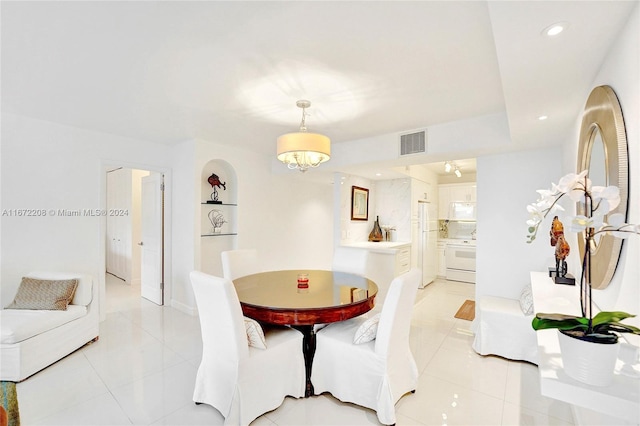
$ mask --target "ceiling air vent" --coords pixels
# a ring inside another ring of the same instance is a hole
[[[426,153],[426,130],[417,132],[405,134],[400,134],[400,156],[422,153]]]

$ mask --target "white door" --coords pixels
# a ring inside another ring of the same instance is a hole
[[[106,271],[111,274],[128,282],[130,281],[129,266],[129,252],[131,244],[131,232],[130,217],[122,215],[113,215],[109,214],[106,219]],[[118,169],[107,172],[107,211],[129,211],[131,206],[129,198],[130,190],[130,171],[123,169]]]
[[[141,230],[142,240],[139,244],[141,245],[141,296],[159,305],[163,305],[164,301],[163,264],[163,204],[164,176],[158,172],[142,178],[141,197]]]

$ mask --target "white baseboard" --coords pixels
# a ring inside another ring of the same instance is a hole
[[[183,303],[172,300],[170,304],[171,306],[172,307],[180,311],[189,315],[194,316],[198,315],[198,312],[196,307],[194,307],[187,305]]]

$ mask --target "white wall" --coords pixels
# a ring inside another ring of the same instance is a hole
[[[376,195],[375,182],[365,178],[357,176],[342,174],[336,174],[334,191],[338,193],[338,203],[335,207],[339,222],[340,234],[340,238],[336,240],[336,246],[340,243],[346,243],[368,241],[368,237],[373,227],[376,213],[375,209],[376,201]],[[368,208],[368,221],[363,221],[359,220],[355,221],[351,221],[351,195],[353,186],[364,188],[369,190]]]
[[[629,200],[628,223],[640,224],[640,120],[640,30],[640,3],[629,17],[627,25],[622,30],[605,60],[592,86],[607,85],[611,86],[618,96],[625,121],[629,160]],[[608,310],[612,309],[621,310],[640,315],[640,236],[633,236],[624,242],[621,258],[611,284],[606,290],[594,291],[594,299],[601,308]],[[575,159],[577,154],[577,135],[576,141],[571,147]],[[640,325],[640,317],[626,322]],[[584,94],[585,103],[589,93]]]
[[[544,270],[554,262],[554,255],[546,236],[551,223],[547,221],[541,226],[537,241],[530,245],[525,243],[527,214],[526,206],[537,199],[536,189],[549,189],[551,182],[557,182],[564,174],[576,171],[580,118],[579,114],[571,137],[561,145],[533,151],[528,151],[479,157],[477,162],[478,200],[478,247],[476,297],[486,294],[508,297],[517,297],[522,286],[529,282],[529,270]],[[640,223],[640,97],[640,49],[639,45],[640,23],[640,6],[637,6],[611,49],[591,87],[582,95],[586,103],[591,88],[604,84],[612,86],[619,99],[625,119],[629,156],[629,172],[630,178],[628,223]],[[614,309],[640,314],[640,237],[633,236],[625,242],[616,273],[610,286],[605,290],[594,290],[594,299],[601,309],[609,310]],[[568,259],[569,271],[575,275],[579,275],[580,263],[575,237],[571,236],[570,243],[573,249]],[[637,316],[631,323],[639,324]]]
[[[536,190],[547,188],[562,175],[562,148],[558,146],[535,150],[487,156],[477,158],[477,251],[476,300],[485,294],[517,299],[523,287],[530,282],[529,275],[531,271],[543,271],[555,263],[553,249],[545,236],[546,228],[542,225],[537,239],[531,244],[526,243],[527,227],[526,222],[529,217],[526,206],[536,201],[538,197]]]
[[[330,183],[323,184],[306,180],[297,172],[275,176],[270,173],[270,158],[236,148],[200,141],[189,141],[169,147],[22,117],[4,114],[2,130],[2,210],[22,209],[67,210],[104,208],[106,203],[104,164],[128,166],[152,170],[171,169],[171,175],[167,182],[168,228],[166,295],[167,302],[188,312],[195,306],[188,276],[189,272],[200,266],[200,212],[199,208],[200,170],[210,159],[222,158],[232,164],[238,176],[239,218],[237,247],[256,247],[263,256],[265,264],[273,268],[329,268],[333,245],[332,192]],[[64,217],[47,215],[43,217],[2,216],[2,284],[0,304],[8,304],[14,295],[22,275],[33,269],[76,270],[93,274],[104,285],[104,219],[99,217]]]
[[[514,149],[510,136],[506,113],[498,113],[430,126],[427,130],[427,152],[423,154],[413,154],[409,160],[413,163],[425,163],[463,158],[468,158],[504,149]],[[394,161],[398,160],[399,154],[399,138],[398,133],[392,133],[369,138],[340,143],[332,145],[332,160],[324,166],[331,171],[333,167],[360,164]]]
[[[171,305],[186,312],[191,311],[195,305],[189,279],[189,273],[196,268],[196,247],[194,242],[198,241],[199,235],[196,226],[200,219],[195,214],[200,212],[193,206],[200,188],[195,175],[195,168],[196,154],[195,141],[186,141],[171,148],[171,154],[173,158],[172,183],[172,207],[171,211],[173,216],[171,232],[172,238],[172,262],[171,281],[173,289],[171,295]]]
[[[202,140],[186,141],[174,150],[174,226],[173,231],[174,251],[172,280],[174,287],[172,305],[184,311],[195,312],[195,306],[188,273],[195,269],[205,269],[211,273],[222,275],[218,253],[209,249],[202,250],[204,244],[210,244],[200,237],[201,225],[201,185],[203,167],[212,160],[223,160],[235,170],[237,182],[228,184],[237,184],[238,221],[235,248],[254,248],[258,251],[263,267],[267,269],[289,269],[293,268],[330,269],[333,248],[332,187],[329,182],[320,183],[307,179],[297,171],[276,176],[270,172],[271,157],[262,155],[234,146],[218,144]]]
[[[53,216],[49,211],[85,209],[104,209],[106,204],[105,163],[133,163],[153,169],[169,166],[168,149],[163,146],[9,114],[2,114],[2,209],[33,209],[46,211],[46,216],[2,216],[2,252],[0,304],[6,305],[14,295],[22,275],[36,269],[69,270],[90,273],[104,285],[104,239],[105,217],[69,217]]]
[[[272,156],[259,154],[237,147],[199,140],[197,146],[196,172],[198,177],[205,164],[213,159],[222,159],[233,167],[237,176],[238,220],[237,248],[257,248],[264,265],[271,269],[294,268],[329,268],[333,244],[332,237],[333,222],[332,211],[332,186],[330,182],[315,182],[298,171],[275,175],[271,173],[270,168]]]

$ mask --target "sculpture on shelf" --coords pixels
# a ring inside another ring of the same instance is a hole
[[[222,202],[218,200],[218,193],[217,188],[221,188],[226,191],[226,182],[221,182],[218,176],[214,172],[207,179],[208,183],[212,186],[213,190],[211,194],[211,200],[206,203],[221,204]]]
[[[209,220],[212,226],[212,233],[216,234],[221,232],[221,228],[223,224],[227,222],[222,214],[222,212],[218,210],[211,210],[208,214]]]
[[[575,285],[575,279],[567,275],[567,266],[566,259],[570,252],[570,247],[564,236],[564,226],[557,216],[555,216],[552,222],[550,233],[550,245],[555,247],[555,277],[554,279],[556,283]]]

